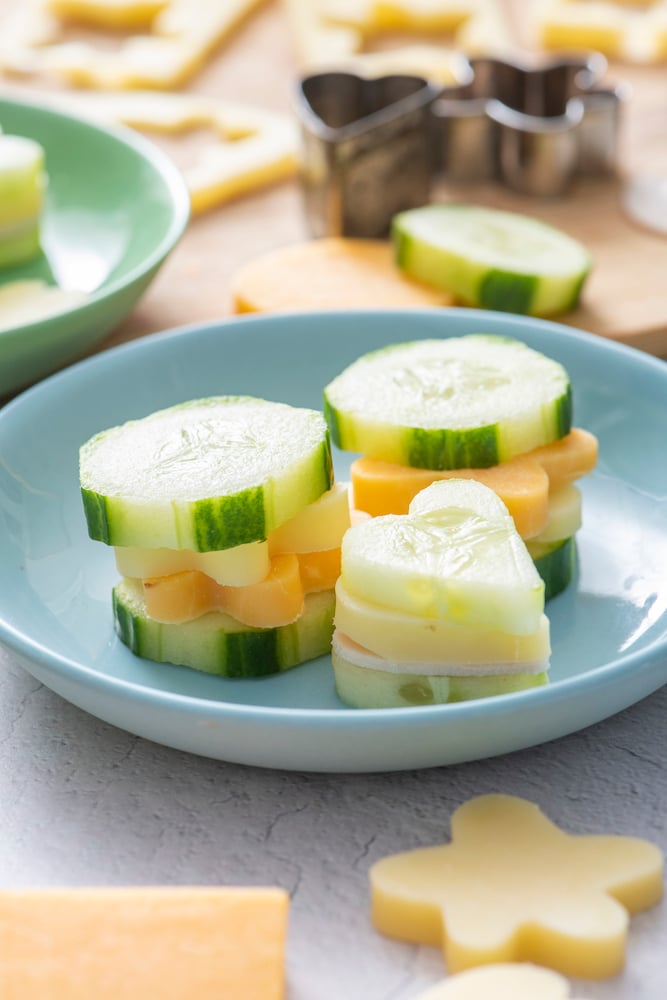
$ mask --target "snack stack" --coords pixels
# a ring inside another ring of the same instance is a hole
[[[0,138],[0,268],[17,265],[36,256],[40,249],[40,227],[46,181],[44,150],[40,144],[26,137],[2,134]]]
[[[384,515],[353,526],[343,540],[341,576],[336,587],[337,600],[332,655],[337,691],[342,700],[354,707],[393,707],[467,700],[546,684],[550,651],[549,624],[544,612],[544,585],[514,526],[506,507],[491,489],[473,480],[454,479],[434,483],[414,497],[407,515]]]
[[[373,516],[407,513],[412,498],[432,482],[453,477],[478,480],[495,491],[505,503],[546,584],[547,601],[569,584],[574,570],[575,535],[581,524],[581,493],[573,483],[596,467],[598,444],[593,434],[572,426],[572,399],[569,378],[563,366],[514,339],[480,334],[442,340],[428,340],[390,346],[359,358],[325,388],[325,413],[334,443],[344,450],[362,453],[350,466],[354,507]]]
[[[581,522],[581,495],[573,482],[594,467],[598,451],[595,436],[571,427],[572,399],[569,377],[563,366],[514,339],[482,335],[392,345],[359,358],[325,388],[325,412],[333,440],[342,449],[362,453],[351,465],[352,506],[371,515],[370,521],[354,527],[344,539],[341,578],[338,584],[333,657],[337,688],[342,700],[357,707],[387,707],[476,698],[546,683],[550,647],[544,601],[563,590],[572,579],[576,532]]]
[[[115,547],[116,564],[123,578],[113,590],[115,625],[120,639],[138,656],[231,677],[249,677],[277,673],[328,652],[333,628],[334,586],[340,570],[340,542],[350,522],[347,488],[334,483],[328,431],[321,413],[249,397],[221,396],[187,402],[101,432],[84,444],[80,453],[80,480],[89,536]]]

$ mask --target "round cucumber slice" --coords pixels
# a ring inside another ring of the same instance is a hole
[[[364,709],[382,709],[450,703],[500,695],[545,685],[548,681],[548,672],[503,674],[479,676],[463,676],[393,672],[382,669],[382,661],[377,657],[377,668],[361,663],[346,641],[340,642],[334,632],[332,659],[337,696],[349,707]]]
[[[332,487],[333,471],[328,431],[321,413],[249,397],[222,396],[187,402],[102,432],[85,443],[80,450],[80,482],[89,535],[110,545],[214,551],[266,539],[269,533]]]
[[[569,377],[563,366],[515,339],[476,333],[458,338],[423,340],[394,345],[361,356],[324,388],[324,410],[334,443],[343,450],[357,452],[376,459],[427,469],[486,468],[561,438],[571,430],[572,401]]]
[[[44,150],[40,144],[26,137],[13,135],[0,135],[0,267],[12,266],[34,257],[40,250],[40,220],[43,204],[46,182]]]
[[[156,622],[147,615],[141,585],[137,580],[123,579],[113,589],[113,604],[115,628],[120,640],[138,656],[160,662],[171,663],[230,678],[257,677],[279,673],[329,652],[333,629],[334,591],[325,591],[307,595],[303,613],[296,622],[276,628],[261,629],[243,625],[230,616],[220,612],[212,612],[190,622],[179,624],[164,624]]]
[[[542,316],[554,315],[575,308],[592,265],[591,254],[581,243],[557,229],[529,216],[479,206],[458,204],[436,204],[405,211],[395,216],[392,223],[392,237],[398,266],[412,277],[452,294],[464,304],[495,310]]]

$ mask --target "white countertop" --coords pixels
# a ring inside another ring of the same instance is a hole
[[[373,861],[396,851],[447,841],[452,811],[469,797],[492,792],[512,793],[537,803],[558,826],[571,833],[613,833],[647,838],[667,852],[667,687],[624,712],[585,731],[544,746],[485,761],[423,771],[367,775],[323,775],[262,770],[190,756],[137,738],[83,713],[40,685],[0,648],[0,882],[2,886],[181,884],[262,884],[283,886],[291,894],[287,1000],[408,1000],[447,973],[440,951],[384,939],[370,926],[367,871]],[[573,983],[573,995],[592,1000],[663,1000],[667,995],[667,904],[662,904],[631,919],[625,973],[611,980]]]

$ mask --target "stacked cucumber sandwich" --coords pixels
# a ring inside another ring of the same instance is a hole
[[[574,482],[596,465],[598,444],[593,435],[572,426],[572,392],[565,368],[515,339],[483,335],[396,344],[361,357],[325,387],[325,415],[336,446],[362,455],[351,466],[352,505],[373,518],[352,528],[344,539],[332,653],[337,687],[342,700],[359,708],[460,700],[529,687],[546,682],[550,639],[543,604],[567,586],[573,573],[576,533],[581,523],[581,495]]]
[[[279,672],[328,652],[333,628],[334,588],[340,569],[340,543],[350,521],[347,488],[334,482],[328,431],[322,413],[249,397],[222,396],[190,401],[100,432],[80,449],[80,483],[89,536],[114,547],[117,567],[123,579],[113,589],[114,624],[121,640],[138,656],[231,677],[260,676]]]

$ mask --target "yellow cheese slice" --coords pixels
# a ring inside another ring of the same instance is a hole
[[[662,896],[663,860],[660,850],[645,840],[626,836],[572,835],[559,830],[532,802],[506,795],[486,795],[468,801],[452,815],[450,844],[403,852],[380,860],[370,869],[372,919],[378,931],[403,940],[442,947],[449,972],[456,973],[482,964],[531,961],[575,977],[594,979],[617,975],[624,963],[629,915],[656,904]]]
[[[38,280],[23,280],[8,282],[0,287],[0,331],[11,329],[31,323],[38,322],[82,305],[87,301],[87,295],[82,292],[65,290]]]
[[[284,996],[285,950],[289,896],[279,888],[136,887],[132,888],[35,889],[0,892],[0,996],[5,1000],[190,1000],[218,1000],[222,997],[241,997],[245,1000],[281,1000]]]
[[[469,626],[443,619],[426,618],[384,608],[352,594],[340,578],[336,585],[336,602],[335,623],[337,629],[367,651],[385,660],[376,664],[376,669],[418,673],[467,674],[534,672],[544,670],[550,654],[550,635],[548,618],[542,614],[536,631],[527,635],[517,635],[494,629]]]
[[[552,971],[527,963],[505,963],[474,969],[449,978],[419,994],[414,1000],[567,1000],[571,996],[569,984],[563,977]]]
[[[47,0],[46,7],[49,13],[63,20],[86,24],[106,29],[120,30],[125,29],[148,28],[155,17],[159,13],[167,6],[169,0]]]

